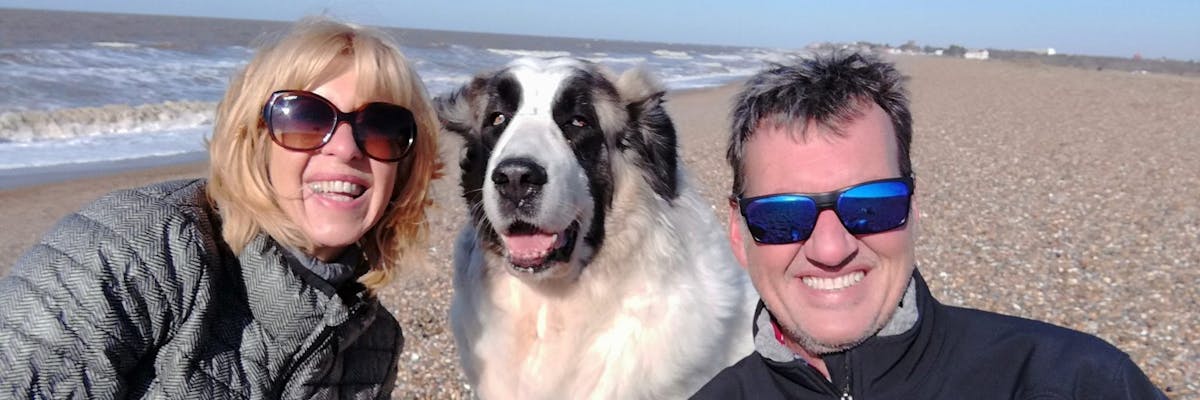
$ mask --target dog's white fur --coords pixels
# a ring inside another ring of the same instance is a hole
[[[732,254],[711,207],[691,189],[684,171],[677,171],[680,195],[669,202],[656,194],[635,162],[621,151],[610,151],[614,198],[605,222],[603,244],[587,263],[567,279],[530,283],[512,272],[504,256],[487,250],[475,225],[468,223],[456,240],[454,292],[451,321],[464,371],[480,397],[488,399],[542,399],[547,398],[648,399],[688,397],[720,371],[751,352],[751,316],[757,296]],[[616,84],[621,97],[637,97],[660,91],[641,72],[626,73]],[[619,119],[620,107],[597,111],[601,119]],[[623,121],[599,121],[607,125]]]

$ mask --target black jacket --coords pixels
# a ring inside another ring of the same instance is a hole
[[[760,301],[754,330],[756,351],[719,374],[693,397],[699,399],[840,399],[848,386],[852,399],[1165,399],[1163,395],[1125,353],[1097,337],[1046,323],[977,310],[942,305],[933,298],[919,273],[914,272],[911,288],[915,287],[916,322],[903,333],[886,336],[877,335],[851,350],[823,357],[833,382],[799,358],[788,361],[771,358],[784,346],[774,339],[769,314]]]

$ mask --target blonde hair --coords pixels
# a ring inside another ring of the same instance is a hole
[[[395,44],[382,33],[373,29],[317,17],[302,20],[283,36],[260,47],[252,61],[232,79],[228,90],[218,106],[213,136],[209,143],[210,171],[208,194],[216,206],[222,219],[222,236],[236,254],[240,254],[247,244],[262,231],[283,245],[311,251],[314,245],[280,207],[268,174],[268,160],[271,143],[261,116],[262,107],[273,91],[288,89],[310,90],[352,68],[358,74],[358,91],[368,101],[386,101],[408,108],[416,118],[417,134],[411,155],[397,164],[396,188],[380,219],[359,241],[371,269],[358,280],[370,290],[377,290],[389,282],[399,271],[400,265],[423,264],[427,225],[424,210],[430,203],[428,190],[432,179],[437,177],[441,168],[436,145],[438,121],[421,80]]]

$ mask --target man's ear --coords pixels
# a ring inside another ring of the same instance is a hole
[[[728,238],[734,254],[742,268],[746,269],[748,264],[745,247],[745,238],[742,233],[743,231],[743,221],[737,203],[733,200],[729,200],[728,227]]]
[[[911,231],[910,236],[914,238],[914,242],[920,232],[919,213],[917,197],[915,195],[911,197],[910,209],[907,222],[909,231]]]

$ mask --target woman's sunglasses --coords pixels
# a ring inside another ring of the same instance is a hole
[[[263,117],[272,141],[287,149],[297,151],[308,151],[317,149],[328,143],[340,123],[345,122],[350,124],[356,145],[367,156],[380,161],[390,162],[402,159],[414,145],[417,129],[413,115],[408,109],[391,103],[375,102],[366,104],[354,111],[347,113],[342,112],[328,100],[312,92],[296,90],[284,90],[273,93],[263,108]]]
[[[820,211],[828,209],[834,210],[845,229],[852,234],[869,234],[883,232],[906,224],[915,183],[910,176],[866,182],[831,192],[815,194],[774,194],[749,198],[731,197],[736,202],[754,240],[762,244],[785,244],[807,240],[812,233]]]

